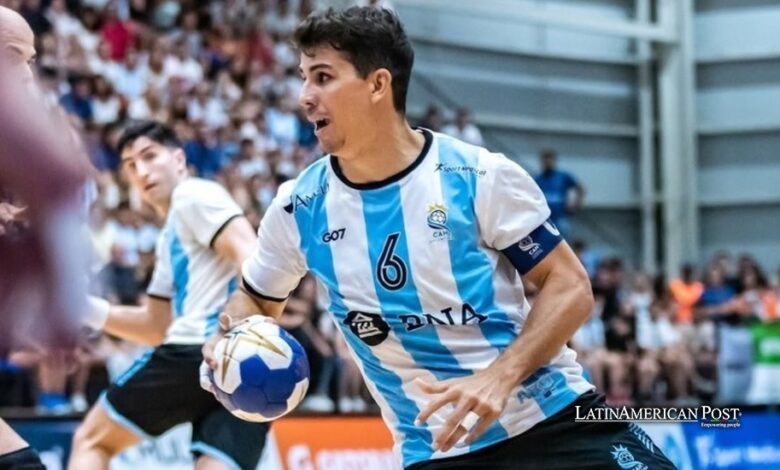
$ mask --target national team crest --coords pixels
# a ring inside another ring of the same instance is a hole
[[[446,240],[452,240],[452,235],[447,223],[448,222],[447,207],[442,204],[434,204],[429,206],[428,205],[427,214],[428,212],[427,220],[427,224],[433,231],[433,241]]]
[[[648,470],[648,466],[641,462],[637,461],[629,450],[625,446],[619,445],[617,446],[613,445],[614,451],[611,452],[614,459],[622,469],[631,470]]]

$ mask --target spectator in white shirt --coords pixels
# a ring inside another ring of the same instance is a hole
[[[173,79],[181,81],[184,89],[188,90],[197,84],[203,81],[204,76],[202,67],[200,63],[188,54],[187,47],[184,42],[180,41],[175,44],[173,53],[168,55],[165,59],[164,66],[164,74],[169,80]]]
[[[65,0],[53,0],[46,12],[45,15],[52,25],[55,33],[60,39],[65,39],[71,36],[78,36],[86,32],[86,30],[81,22],[68,11],[66,7]]]
[[[297,67],[299,60],[298,53],[295,51],[290,42],[285,36],[277,34],[271,34],[274,41],[273,54],[275,62],[284,68],[293,67]]]
[[[241,142],[238,156],[237,171],[240,177],[247,180],[257,175],[266,175],[270,174],[270,169],[268,164],[259,152],[255,148],[254,140],[245,137]]]
[[[300,21],[295,12],[291,9],[288,0],[278,0],[277,3],[276,8],[271,9],[265,16],[265,24],[266,28],[269,32],[278,34],[284,36],[289,36]]]
[[[211,82],[204,82],[197,85],[194,90],[194,97],[190,98],[187,107],[187,119],[191,122],[204,122],[209,128],[216,129],[228,124],[228,117],[224,108],[224,104],[213,96]]]
[[[297,117],[293,111],[296,107],[290,98],[279,98],[272,96],[269,100],[270,107],[266,110],[265,115],[268,132],[271,137],[279,146],[279,148],[285,157],[290,157],[298,140],[300,124]],[[278,101],[278,106],[273,104]]]
[[[222,69],[217,76],[215,93],[218,98],[229,105],[237,104],[243,98],[243,91],[233,78],[228,70]]]
[[[181,26],[169,35],[174,42],[183,42],[190,57],[199,57],[203,48],[203,33],[198,29],[200,20],[197,10],[189,10],[184,12],[181,18]]]
[[[128,108],[128,118],[138,120],[145,120],[149,119],[164,122],[168,121],[170,113],[168,108],[162,100],[158,91],[154,88],[149,87],[146,91],[143,96],[137,98],[131,101]]]
[[[141,97],[146,91],[148,84],[148,77],[149,73],[146,65],[141,63],[138,52],[134,49],[129,49],[126,54],[124,63],[116,67],[114,76],[109,77],[113,82],[118,92],[130,100]]]
[[[471,122],[470,111],[466,108],[458,108],[456,115],[455,122],[449,125],[445,126],[442,130],[443,133],[477,146],[483,146],[483,140],[480,130]]]
[[[93,83],[94,89],[94,95],[92,100],[93,118],[92,123],[99,125],[103,125],[113,123],[119,119],[122,103],[120,99],[107,79],[101,76],[96,76]]]
[[[160,96],[167,96],[168,84],[168,76],[165,69],[165,60],[166,56],[164,46],[158,42],[150,51],[147,63],[147,87],[154,90]]]
[[[98,46],[96,55],[91,55],[88,60],[89,69],[93,74],[105,77],[115,77],[118,73],[118,66],[111,58],[111,44],[105,41],[101,41]]]
[[[110,228],[114,235],[113,242],[111,246],[111,261],[104,271],[111,296],[125,304],[133,305],[137,302],[139,291],[138,281],[136,271],[139,265],[140,259],[138,230],[136,226],[136,215],[130,208],[128,202],[122,202],[116,212],[116,219],[109,222]]]

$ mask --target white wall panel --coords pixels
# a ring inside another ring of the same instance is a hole
[[[770,54],[780,54],[780,35],[777,34],[780,23],[780,2],[772,0],[697,0],[696,5],[695,32],[697,57],[701,60],[712,60],[720,57],[737,59],[741,57]]]
[[[780,202],[780,133],[768,133],[737,136],[705,137],[700,140],[699,183],[700,198],[703,205],[747,203],[748,204]]]
[[[750,207],[707,209],[702,209],[701,226],[701,236],[703,260],[709,259],[715,253],[722,250],[726,250],[735,255],[746,253],[757,259],[764,269],[775,273],[780,263],[780,250],[778,246],[778,234],[780,234],[780,206],[767,207],[763,206]]]

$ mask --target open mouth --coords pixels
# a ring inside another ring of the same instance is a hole
[[[319,131],[326,127],[331,123],[328,119],[320,119],[316,121],[315,122],[315,131]]]

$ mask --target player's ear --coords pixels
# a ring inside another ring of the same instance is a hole
[[[379,68],[371,73],[368,77],[372,103],[377,103],[391,95],[392,91],[391,89],[392,75],[388,69],[384,68]]]

